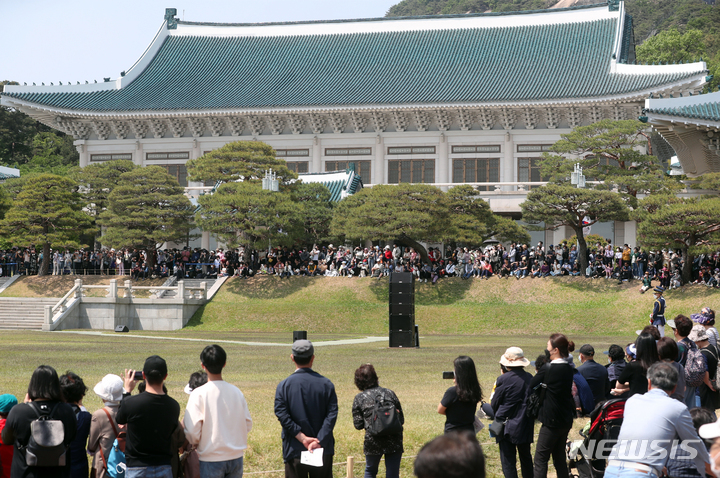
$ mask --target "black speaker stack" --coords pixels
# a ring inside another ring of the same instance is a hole
[[[414,299],[414,277],[412,273],[408,272],[400,272],[396,273],[391,273],[389,287],[389,346],[402,348],[417,347],[418,345],[415,321]]]

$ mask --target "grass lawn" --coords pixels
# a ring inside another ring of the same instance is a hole
[[[169,368],[168,393],[179,401],[183,410],[188,399],[182,390],[190,374],[199,369],[199,353],[205,345],[217,340],[287,343],[287,346],[252,346],[222,343],[229,356],[224,378],[240,387],[247,397],[254,424],[249,440],[245,469],[246,473],[282,469],[280,427],[273,413],[274,392],[277,384],[294,370],[289,358],[291,333],[246,333],[185,330],[181,333],[131,333],[140,337],[109,333],[102,335],[8,331],[0,335],[0,374],[3,378],[1,393],[14,393],[20,400],[24,396],[31,373],[38,364],[53,365],[61,373],[69,369],[79,374],[90,389],[84,404],[92,412],[102,405],[91,388],[107,373],[121,374],[124,368],[140,368],[148,355],[158,354],[167,359]],[[405,432],[405,453],[401,473],[403,477],[412,477],[412,458],[423,444],[443,431],[444,418],[436,413],[437,405],[450,382],[441,380],[441,371],[452,369],[452,360],[459,355],[468,354],[475,360],[484,394],[488,399],[494,380],[499,374],[498,358],[508,346],[521,346],[531,360],[541,353],[546,343],[546,336],[529,336],[510,331],[501,335],[452,335],[421,336],[421,349],[389,349],[384,342],[351,345],[317,346],[315,370],[331,379],[336,386],[340,411],[335,430],[336,446],[335,463],[342,462],[353,455],[358,463],[364,460],[362,450],[363,432],[353,429],[351,414],[352,400],[357,392],[353,383],[353,371],[363,363],[372,362],[377,369],[381,384],[394,390],[402,402],[406,417]],[[487,456],[489,476],[502,476],[497,448],[485,428],[478,436]],[[599,352],[612,343],[624,344],[633,339],[634,333],[619,337],[569,335],[579,345],[590,340],[598,350],[599,362],[606,359]],[[355,334],[337,335],[310,332],[309,339],[316,341],[363,337]],[[203,341],[173,340],[158,340],[159,336],[198,339]],[[362,476],[363,464],[357,463],[354,470],[356,476]],[[336,467],[335,476],[345,476],[344,465]],[[586,421],[577,419],[575,428],[580,428]],[[283,476],[283,473],[261,475],[270,477]]]
[[[416,321],[422,334],[461,334],[482,335],[514,333],[547,335],[559,330],[568,334],[603,335],[631,334],[647,324],[654,300],[651,294],[639,294],[640,282],[624,283],[602,279],[589,280],[583,278],[505,279],[493,278],[486,280],[443,279],[435,287],[428,283],[416,283]],[[352,278],[261,277],[249,280],[231,279],[225,284],[211,302],[197,312],[183,332],[209,331],[280,332],[295,330],[307,330],[316,333],[359,333],[383,335],[388,331],[388,279]],[[696,285],[667,292],[667,316],[696,313],[705,305],[718,309],[718,290]]]

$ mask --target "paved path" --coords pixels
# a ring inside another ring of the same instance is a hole
[[[174,340],[179,341],[225,343],[253,346],[288,347],[290,343],[255,342],[247,341],[219,340],[205,339],[177,337],[148,336],[129,334],[125,333],[121,334],[109,333],[98,331],[56,331],[52,333],[85,335],[115,337],[128,337],[158,340]],[[373,337],[369,336],[361,339],[348,339],[329,341],[321,341],[313,342],[314,346],[348,345],[388,341],[388,337]]]

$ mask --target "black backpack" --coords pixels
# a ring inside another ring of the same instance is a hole
[[[385,398],[381,394],[375,396],[375,401],[366,429],[371,436],[381,436],[399,434],[404,430],[400,420],[399,412],[396,407],[394,401]]]
[[[64,443],[65,437],[64,425],[62,421],[53,419],[53,415],[59,403],[57,403],[47,415],[48,406],[44,404],[37,404],[33,401],[29,405],[38,417],[30,423],[30,428],[31,434],[27,445],[23,447],[25,454],[25,461],[28,466],[50,467],[66,465],[66,456],[67,448]]]

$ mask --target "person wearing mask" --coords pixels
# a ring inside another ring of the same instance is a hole
[[[525,415],[525,398],[527,394],[528,385],[532,379],[532,375],[523,369],[531,363],[524,356],[523,350],[518,347],[510,347],[500,358],[500,363],[503,373],[497,380],[491,403],[495,419],[503,420],[505,424],[503,435],[495,437],[499,447],[501,463],[503,474],[506,478],[518,478],[516,463],[516,453],[519,457],[522,478],[533,478],[533,467],[531,449],[534,430],[533,423]]]
[[[716,375],[720,353],[717,348],[709,343],[709,335],[702,324],[695,324],[688,338],[694,342],[700,350],[706,361],[707,369],[703,382],[698,388],[699,406],[705,409],[710,410],[714,417],[714,412],[720,405],[720,395],[717,389],[718,384],[714,383]]]
[[[60,377],[60,384],[64,399],[72,408],[76,418],[77,424],[77,434],[70,447],[71,469],[71,478],[87,478],[89,472],[87,456],[85,452],[91,424],[91,415],[82,404],[82,401],[87,389],[82,379],[77,375],[69,371]]]
[[[546,354],[550,361],[541,368],[531,381],[529,387],[529,394],[535,388],[543,384],[545,389],[544,398],[539,411],[538,419],[542,424],[538,435],[534,460],[534,478],[547,478],[548,464],[551,456],[558,477],[568,476],[568,469],[566,460],[565,449],[568,434],[573,424],[575,405],[572,395],[573,375],[573,369],[568,362],[569,353],[574,350],[574,343],[562,334],[556,333],[551,336],[547,343]]]
[[[656,342],[652,335],[643,333],[637,337],[635,344],[635,359],[628,364],[620,375],[617,380],[616,388],[611,391],[611,395],[618,396],[628,391],[630,396],[646,393],[648,389],[648,384],[646,374],[650,366],[659,360]]]
[[[454,362],[454,373],[453,386],[447,389],[438,407],[438,413],[447,416],[444,428],[445,434],[454,431],[465,430],[475,433],[474,422],[477,405],[482,399],[482,391],[478,380],[474,362],[469,356],[458,356]]]
[[[120,432],[119,428],[115,419],[120,402],[122,400],[124,383],[122,378],[113,374],[107,374],[93,389],[94,393],[98,396],[103,403],[103,407],[92,414],[87,448],[88,453],[93,454],[92,466],[96,478],[107,478],[107,469],[105,463],[110,453],[114,441]]]
[[[401,405],[399,400],[393,391],[379,386],[377,374],[372,364],[363,364],[355,372],[354,381],[356,386],[360,391],[353,400],[352,413],[354,427],[359,430],[365,429],[364,452],[366,459],[365,478],[375,478],[378,473],[379,463],[384,454],[385,460],[386,478],[398,478],[403,451],[403,434],[401,429],[398,433],[382,435],[372,435],[368,431],[376,402],[382,402],[393,403],[401,425],[405,422]]]
[[[659,332],[661,337],[664,336],[664,327],[666,323],[664,313],[665,315],[666,302],[663,295],[665,289],[662,286],[654,287],[654,296],[655,300],[652,313],[650,315],[650,324],[656,326]]]

